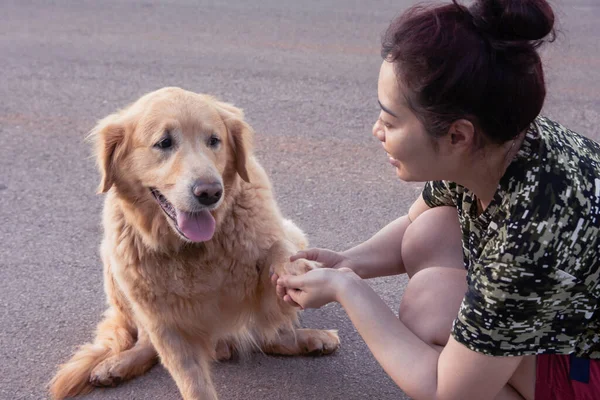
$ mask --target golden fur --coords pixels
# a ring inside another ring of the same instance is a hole
[[[174,88],[165,88],[146,95],[128,107],[101,120],[91,132],[102,177],[99,192],[107,192],[103,214],[104,236],[101,246],[105,290],[109,307],[98,327],[94,342],[81,346],[69,361],[62,365],[50,384],[52,398],[60,399],[87,392],[94,386],[110,386],[144,373],[160,359],[174,379],[184,399],[217,399],[210,375],[210,362],[258,347],[267,353],[292,355],[332,353],[340,344],[336,332],[296,328],[297,310],[278,299],[269,277],[270,268],[278,273],[302,273],[315,266],[305,261],[289,262],[289,255],[307,245],[305,236],[291,221],[283,219],[273,197],[268,176],[252,155],[251,146],[253,133],[239,109],[210,97]],[[223,194],[216,208],[209,210],[217,224],[212,239],[199,243],[191,242],[178,230],[176,220],[170,219],[150,190],[155,187],[175,209],[195,211],[199,206],[190,188],[197,181],[222,182]],[[176,144],[167,152],[155,145],[165,137],[166,131]],[[206,144],[215,135],[221,143],[213,147]]]

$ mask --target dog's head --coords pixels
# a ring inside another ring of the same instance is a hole
[[[152,201],[163,210],[163,216],[182,239],[192,242],[203,242],[211,239],[215,231],[215,212],[221,206],[238,176],[245,181],[249,181],[246,165],[253,131],[243,119],[243,111],[229,104],[220,102],[210,96],[193,93],[177,88],[164,88],[144,96],[127,108],[100,121],[90,134],[96,139],[97,160],[102,177],[98,192],[107,192],[112,188],[135,207]]]

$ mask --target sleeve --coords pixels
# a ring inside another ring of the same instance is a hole
[[[427,181],[422,192],[422,197],[427,205],[432,208],[442,206],[456,206],[456,192],[455,194],[456,185],[446,181]]]
[[[455,339],[472,350],[492,356],[529,355],[546,352],[551,353],[570,353],[577,346],[577,342],[590,322],[597,305],[587,294],[584,284],[572,275],[548,265],[535,265],[527,260],[502,256],[495,259],[488,259],[471,266],[467,278],[468,287],[457,317],[452,328],[452,334]]]

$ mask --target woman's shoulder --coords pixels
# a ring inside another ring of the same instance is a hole
[[[565,127],[559,123],[543,116],[538,116],[532,125],[538,135],[542,145],[540,149],[542,152],[541,156],[545,156],[546,160],[551,162],[555,165],[571,172],[576,172],[583,167],[582,173],[594,171],[596,174],[600,173],[600,144],[592,139]]]
[[[510,180],[503,201],[501,212],[505,218],[504,231],[512,251],[537,262],[558,263],[568,272],[581,267],[581,263],[589,262],[588,268],[598,268],[600,252],[593,239],[598,236],[600,221],[600,145],[544,117],[538,117],[535,122],[538,144],[529,143],[531,152],[530,156],[516,165]]]
[[[509,168],[508,176],[505,182],[507,193],[505,205],[509,207],[513,217],[522,218],[527,217],[531,218],[536,217],[541,220],[550,220],[559,215],[569,215],[574,217],[594,213],[600,218],[600,144],[573,131],[545,117],[539,116],[534,122],[528,133],[516,160]]]

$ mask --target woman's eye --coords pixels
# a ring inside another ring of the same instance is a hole
[[[208,141],[208,146],[212,148],[214,148],[218,146],[221,142],[221,141],[218,137],[213,135],[213,136],[210,137]]]
[[[379,118],[379,122],[385,127],[383,128],[390,129],[392,128],[392,125],[383,120],[380,116]]]

